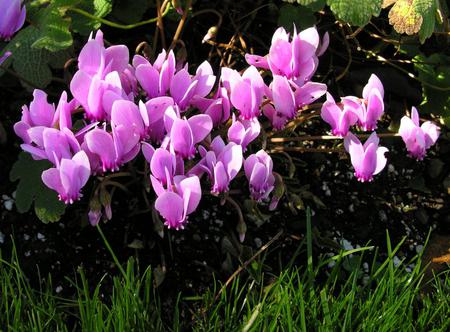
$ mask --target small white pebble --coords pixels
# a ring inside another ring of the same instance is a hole
[[[25,241],[28,241],[30,238],[31,237],[27,234],[24,234],[23,236]]]
[[[351,204],[350,205],[348,208],[349,212],[353,213],[354,211],[354,206],[355,205]]]
[[[61,286],[57,286],[55,290],[57,294],[58,293],[59,294],[63,289],[63,287]]]
[[[31,251],[27,251],[24,253],[25,257],[27,257],[31,256]]]
[[[219,219],[215,219],[214,222],[220,227],[222,227],[224,222],[223,220]]]
[[[43,234],[39,233],[37,233],[37,239],[42,240],[40,241],[45,242],[46,240],[45,236]]]
[[[0,244],[3,244],[5,240],[5,236],[0,230]]]
[[[346,239],[342,239],[340,242],[340,243],[343,248],[343,249],[348,250],[353,250],[354,248],[351,243],[347,240]]]
[[[395,173],[395,168],[392,164],[388,164],[388,173]]]
[[[393,259],[393,263],[395,267],[398,267],[400,265],[401,261],[397,256],[394,256]]]
[[[364,272],[368,273],[369,271],[369,266],[367,262],[364,262],[362,266],[362,267],[364,271]]]
[[[386,214],[384,210],[379,210],[378,214],[379,216],[380,221],[384,222],[388,220],[386,219],[388,219]]]
[[[325,191],[325,196],[330,197],[331,196],[331,192],[329,189]]]
[[[14,201],[12,200],[5,200],[3,204],[6,210],[11,211],[13,207],[14,203]]]
[[[339,209],[335,209],[337,210],[335,211],[337,215],[341,215],[345,212],[343,210],[338,208]]]
[[[418,254],[422,253],[424,247],[422,246],[424,245],[417,245],[416,248],[416,253]]]

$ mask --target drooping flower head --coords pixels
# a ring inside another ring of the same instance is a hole
[[[351,162],[355,171],[355,175],[360,182],[373,181],[373,176],[382,171],[387,162],[385,155],[388,149],[379,145],[379,139],[376,133],[374,131],[363,145],[357,137],[351,133],[348,133],[344,140],[344,144],[345,148],[350,155]]]
[[[216,195],[228,191],[230,182],[236,177],[242,166],[243,160],[242,147],[239,145],[232,142],[225,145],[225,143],[220,136],[216,136],[211,143],[209,151],[202,147],[199,148],[202,159],[190,170],[189,174],[200,176],[204,173],[207,173],[212,185],[211,192]]]
[[[399,133],[403,140],[410,156],[419,160],[423,159],[428,149],[437,142],[440,132],[440,128],[430,121],[424,122],[420,127],[418,110],[412,106],[411,114],[411,118],[404,116],[401,120],[399,131]]]
[[[342,100],[344,107],[352,108],[358,117],[358,124],[364,131],[371,131],[376,129],[378,120],[381,118],[384,112],[384,104],[383,100],[384,96],[384,89],[382,84],[378,77],[374,74],[372,74],[369,79],[363,90],[363,98],[361,99],[353,96],[343,97]]]
[[[353,125],[358,121],[358,117],[356,113],[355,109],[352,105],[344,104],[342,108],[337,105],[331,94],[327,93],[327,100],[323,103],[321,111],[321,118],[327,123],[331,126],[333,136],[334,135],[343,137],[347,135],[349,128]]]
[[[261,112],[260,106],[263,99],[265,86],[262,78],[259,72],[254,66],[249,66],[241,76],[237,71],[227,68],[222,68],[221,79],[223,85],[229,93],[231,103],[239,112],[241,118],[246,120],[259,116]]]
[[[21,0],[0,0],[0,39],[9,40],[13,35],[16,32],[22,27],[25,21],[26,15],[26,9]]]
[[[59,195],[59,199],[67,204],[71,204],[82,196],[80,191],[88,181],[90,174],[90,166],[88,157],[84,151],[80,151],[71,158],[63,158],[56,166],[56,168],[50,168],[42,173],[42,180],[47,187],[56,191]]]
[[[275,178],[272,172],[273,166],[273,162],[271,158],[264,150],[260,150],[255,154],[250,155],[244,162],[244,168],[245,174],[249,182],[250,192],[253,199],[260,201],[268,197],[268,196],[273,189],[274,188]]]
[[[316,28],[312,27],[297,33],[295,26],[292,40],[284,28],[280,27],[276,31],[273,36],[271,46],[268,55],[264,57],[247,54],[246,59],[249,64],[259,68],[270,69],[273,75],[280,75],[292,80],[300,87],[311,78],[317,69],[318,61],[317,55],[322,54],[327,45],[327,39],[319,49],[320,38]]]
[[[187,221],[187,216],[195,211],[201,199],[201,188],[199,178],[196,176],[187,177],[183,176],[176,176],[174,179],[174,185],[170,187],[170,190],[160,193],[155,202],[155,208],[165,220],[165,224],[168,228],[183,229]]]

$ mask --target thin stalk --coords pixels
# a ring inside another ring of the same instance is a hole
[[[77,13],[81,15],[97,21],[105,25],[107,25],[116,28],[126,30],[132,29],[143,26],[149,24],[154,23],[158,21],[159,17],[151,18],[151,19],[132,24],[125,25],[113,22],[100,17],[94,15],[88,12],[78,8],[70,8],[67,10]],[[157,15],[163,17],[168,13],[170,9],[170,5],[167,5],[164,11],[161,15]]]
[[[279,137],[271,138],[268,140],[272,143],[297,142],[300,141],[304,141],[327,140],[339,140],[343,139],[343,137],[331,135],[321,135],[315,136],[303,135],[305,136],[297,137]],[[400,134],[396,133],[380,133],[376,135],[379,137],[385,138],[389,138],[400,137]],[[357,134],[359,135],[354,135],[360,138],[366,138],[370,137],[371,134]]]
[[[113,259],[115,263],[119,269],[125,280],[128,280],[128,277],[125,271],[119,261],[112,248],[106,238],[99,224],[96,225],[97,229],[105,244]]]
[[[177,43],[178,39],[179,39],[183,28],[187,18],[188,13],[192,3],[192,0],[188,0],[184,11],[181,19],[179,23],[176,31],[171,44],[170,49],[171,50],[174,48]]]

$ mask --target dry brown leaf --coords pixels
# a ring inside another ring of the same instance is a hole
[[[423,20],[421,15],[415,11],[413,4],[413,0],[398,0],[391,9],[389,13],[389,21],[396,31],[400,33],[405,33],[409,35],[415,34],[420,30]]]

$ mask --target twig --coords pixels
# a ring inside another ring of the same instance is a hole
[[[343,149],[331,148],[317,148],[297,147],[290,147],[277,146],[268,151],[270,153],[281,153],[285,152],[314,153],[341,153],[345,151]]]
[[[171,51],[175,46],[177,42],[177,41],[180,37],[182,30],[187,18],[188,13],[192,3],[192,0],[188,0],[186,6],[185,11],[184,9],[183,14],[173,38],[170,48]]]
[[[323,135],[315,136],[303,135],[305,136],[295,137],[279,137],[271,138],[270,141],[272,143],[280,143],[297,141],[320,140],[338,140],[343,139],[343,137],[330,135]],[[385,138],[390,137],[400,137],[400,134],[396,133],[380,133],[376,136]],[[372,134],[359,134],[355,136],[359,137],[357,138],[367,138]]]
[[[158,21],[158,17],[152,18],[148,20],[139,22],[134,24],[125,25],[113,22],[97,16],[93,15],[88,12],[78,8],[68,8],[68,10],[77,13],[81,15],[97,21],[101,23],[115,28],[127,30],[132,29],[152,23],[154,23]],[[167,5],[165,10],[161,15],[163,18],[169,11],[170,7],[171,6]]]
[[[219,291],[214,300],[214,302],[216,302],[220,296],[227,287],[241,272],[263,252],[269,248],[283,233],[283,230],[280,230],[273,238],[259,249],[257,253],[256,253],[236,270],[228,279]]]

